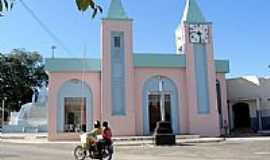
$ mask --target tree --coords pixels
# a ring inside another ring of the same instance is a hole
[[[92,16],[92,18],[94,18],[98,12],[98,10],[101,14],[103,11],[103,10],[101,6],[97,4],[96,4],[94,0],[76,0],[76,3],[79,11],[84,12],[88,10],[89,8],[93,11]]]
[[[98,12],[102,13],[103,12],[102,7],[95,2],[95,0],[73,0],[75,1],[79,11],[84,12],[88,10],[88,9],[92,10],[92,18],[94,18],[96,16]],[[10,10],[12,10],[13,7],[16,0],[0,0],[0,16],[4,16],[4,13]],[[20,1],[22,0],[18,0]]]
[[[42,56],[37,52],[30,52],[23,49],[15,49],[10,53],[5,55],[0,53],[0,100],[7,96],[6,106],[9,111],[17,111],[20,109],[19,106],[20,104],[24,104],[32,101],[32,95],[36,87],[41,87],[43,82],[47,83],[48,77],[44,69],[44,65]]]

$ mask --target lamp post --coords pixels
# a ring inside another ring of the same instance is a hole
[[[56,46],[54,45],[51,46],[52,54],[52,58],[55,58],[55,54]]]
[[[19,106],[17,107],[21,108],[21,105],[22,101],[20,100],[19,99],[18,104]]]
[[[4,122],[5,110],[4,112],[5,108],[5,102],[7,99],[7,97],[4,97],[2,100],[2,129],[4,126]]]

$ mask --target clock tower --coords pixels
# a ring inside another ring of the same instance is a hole
[[[207,21],[201,11],[196,1],[197,0],[187,0],[183,16],[181,22],[178,27],[176,31],[176,40],[177,54],[186,54],[186,72],[187,82],[188,102],[188,106],[189,114],[188,116],[190,133],[202,135],[220,136],[219,123],[216,95],[216,78],[215,63],[213,53],[212,23]],[[199,126],[204,126],[208,128],[207,130],[201,130]]]

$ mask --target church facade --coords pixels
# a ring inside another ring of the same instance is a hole
[[[214,60],[212,23],[206,20],[195,0],[187,0],[182,20],[176,30],[176,41],[177,51],[172,54],[146,54],[134,53],[133,46],[133,32],[132,19],[127,16],[120,0],[112,0],[107,17],[102,19],[101,28],[102,45],[101,52],[101,59],[75,59],[53,58],[46,59],[46,69],[49,76],[48,119],[48,140],[76,139],[81,131],[91,131],[94,120],[109,121],[115,135],[120,136],[151,135],[156,127],[156,122],[160,121],[161,117],[160,105],[162,100],[164,106],[165,120],[171,122],[174,134],[198,134],[204,136],[220,136],[223,132],[224,123],[228,122],[226,85],[225,74],[229,72],[229,62],[225,60]]]

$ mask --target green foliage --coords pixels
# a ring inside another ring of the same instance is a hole
[[[98,12],[102,13],[103,11],[102,7],[96,4],[97,3],[93,0],[76,0],[76,3],[79,11],[84,12],[88,10],[89,8],[93,11],[92,15],[92,19],[93,17],[94,19]]]
[[[83,11],[83,12],[87,10],[90,4],[90,0],[76,0],[76,5],[77,3],[78,10]]]
[[[89,9],[93,10],[92,11],[92,19],[93,17],[94,19],[98,12],[102,13],[103,11],[102,7],[99,5],[93,0],[75,0],[79,11],[84,12],[88,10]],[[4,16],[4,13],[12,9],[14,5],[15,1],[16,0],[0,0],[0,16]]]
[[[3,97],[7,97],[7,109],[10,111],[19,111],[19,103],[23,104],[29,102],[31,102],[33,91],[36,87],[41,86],[43,82],[48,82],[48,77],[44,69],[43,59],[41,55],[36,52],[30,52],[20,49],[15,49],[10,53],[5,55],[0,53],[0,98],[2,101]]]
[[[11,10],[13,7],[15,0],[0,0],[0,16],[4,16],[4,12]]]

